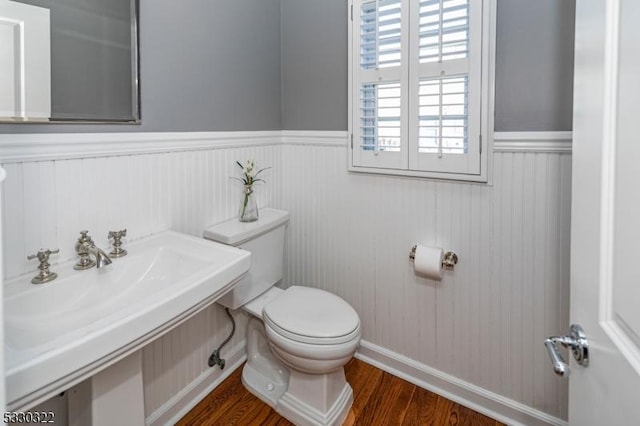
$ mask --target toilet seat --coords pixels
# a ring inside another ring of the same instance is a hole
[[[288,338],[272,327],[269,323],[264,321],[264,328],[269,346],[278,359],[291,368],[304,373],[313,374],[325,374],[342,368],[353,356],[358,346],[361,334],[359,326],[350,336],[350,340],[334,344],[326,344],[327,339],[316,339],[314,343],[307,343]],[[301,336],[309,341],[308,337]]]
[[[350,340],[334,344],[327,344],[309,343],[297,341],[284,336],[272,328],[269,324],[265,323],[265,331],[271,345],[277,347],[280,351],[284,351],[294,356],[310,360],[334,360],[347,356],[351,357],[356,350],[360,337],[360,328],[352,335]]]
[[[339,297],[323,290],[307,287],[293,286],[265,305],[262,312],[263,321],[271,330],[282,338],[298,343],[312,345],[338,345],[350,342],[360,336],[360,322],[357,313],[349,304]]]

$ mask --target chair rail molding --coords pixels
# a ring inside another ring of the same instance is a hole
[[[281,133],[283,145],[304,145],[323,146],[346,147],[349,134],[347,131],[301,131],[283,130]]]
[[[237,148],[247,146],[288,145],[322,146],[327,147],[347,147],[349,134],[347,131],[299,131],[284,130],[278,131],[192,132],[154,132],[46,134],[0,134],[0,163],[10,163],[114,156],[217,149]],[[570,153],[572,144],[572,132],[568,131],[558,132],[495,132],[493,138],[493,152],[545,152]]]
[[[0,134],[0,163],[8,163],[102,157],[156,153],[235,148],[251,146],[281,145],[281,131],[246,131],[242,132],[153,132],[54,134]]]
[[[572,147],[572,131],[526,131],[524,132],[494,132],[493,147],[494,152],[536,152],[559,153],[571,153]]]

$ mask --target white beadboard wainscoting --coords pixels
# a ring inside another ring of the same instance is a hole
[[[234,160],[255,159],[259,166],[272,166],[265,176],[268,182],[257,189],[259,205],[289,209],[291,216],[286,250],[285,285],[305,285],[326,289],[343,297],[355,307],[362,320],[364,341],[358,356],[419,385],[514,424],[563,424],[567,414],[567,382],[553,375],[542,341],[549,335],[560,333],[568,324],[568,281],[571,159],[569,134],[496,134],[490,185],[347,173],[347,132],[233,132],[166,134],[0,135],[0,164],[8,171],[3,190],[3,254],[5,279],[37,270],[25,257],[43,247],[62,249],[54,263],[74,258],[73,247],[80,229],[88,229],[98,245],[107,247],[107,231],[127,227],[129,241],[169,228],[199,236],[205,226],[236,216],[240,187],[228,177],[240,175]],[[147,424],[171,424],[244,360],[245,314],[233,313],[239,321],[236,337],[222,350],[228,365],[223,371],[206,367],[208,355],[223,341],[231,327],[223,310],[215,304],[142,350]],[[407,254],[415,243],[451,248],[461,257],[457,267],[439,283],[415,277]]]
[[[318,287],[338,294],[355,307],[363,324],[363,344],[359,356],[396,374],[511,423],[538,424],[551,423],[562,424],[567,417],[567,381],[554,376],[542,340],[568,327],[571,160],[565,134],[553,136],[559,143],[501,135],[496,136],[492,184],[469,184],[346,172],[347,135],[316,141],[308,135],[285,132],[283,207],[291,212],[286,267],[286,284]],[[460,258],[458,265],[440,283],[415,277],[408,255],[412,245],[419,243],[454,250]]]
[[[5,279],[37,271],[37,262],[27,261],[26,257],[41,248],[60,248],[60,253],[52,258],[52,270],[56,271],[56,264],[74,258],[74,245],[80,230],[88,229],[99,247],[108,248],[107,231],[128,228],[128,242],[169,228],[201,237],[204,227],[236,216],[241,199],[242,185],[229,177],[242,174],[235,162],[254,159],[259,167],[273,167],[263,174],[267,184],[258,184],[255,192],[260,206],[279,206],[282,192],[281,176],[283,171],[280,132],[215,133],[171,134],[0,135],[0,163],[7,173],[3,188],[3,246]],[[241,312],[234,312],[238,325],[235,336],[220,353],[228,361],[224,372],[207,366],[208,356],[229,335],[231,325],[222,307],[213,305],[143,349],[143,374],[147,424],[172,424],[245,359],[246,316]],[[66,403],[64,398],[54,398],[45,407]]]
[[[10,146],[4,143],[8,136],[0,137],[0,162],[8,173],[4,185],[4,238],[12,249],[4,251],[5,279],[38,269],[36,261],[27,261],[26,256],[35,253],[40,248],[60,248],[60,253],[51,257],[55,263],[75,258],[74,245],[80,230],[86,229],[99,247],[108,247],[108,231],[128,228],[127,239],[132,241],[168,228],[201,237],[204,227],[235,216],[239,207],[242,184],[229,178],[242,176],[236,162],[255,158],[258,166],[272,166],[265,174],[266,184],[258,184],[255,192],[259,205],[275,205],[281,197],[282,155],[278,132],[261,132],[256,134],[247,133],[241,138],[226,133],[186,134],[175,134],[171,140],[164,134],[158,134],[156,144],[149,133],[135,138],[135,134],[65,135],[12,135]],[[22,153],[18,152],[21,140],[26,145]],[[46,146],[40,153],[37,146]]]

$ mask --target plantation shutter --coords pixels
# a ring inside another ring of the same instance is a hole
[[[409,142],[411,154],[408,167],[413,170],[425,170],[442,173],[463,174],[480,174],[481,50],[481,25],[482,13],[481,0],[423,0],[413,2],[418,12],[412,16],[412,23],[418,30],[411,33],[410,72],[410,117]]]
[[[406,32],[408,25],[408,0],[367,0],[354,3],[354,27],[353,36],[356,40],[357,53],[354,57],[353,107],[358,117],[353,126],[353,133],[355,161],[362,166],[403,169],[409,165],[406,154],[408,133],[406,124],[407,118],[407,80],[403,65],[407,60],[408,36]]]
[[[470,175],[480,174],[481,156],[481,104],[482,0],[355,0],[353,16],[352,100],[353,166]]]

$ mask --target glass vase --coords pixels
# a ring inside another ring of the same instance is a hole
[[[253,189],[251,185],[245,185],[241,202],[239,210],[239,222],[252,222],[257,220],[259,215],[258,208]]]

